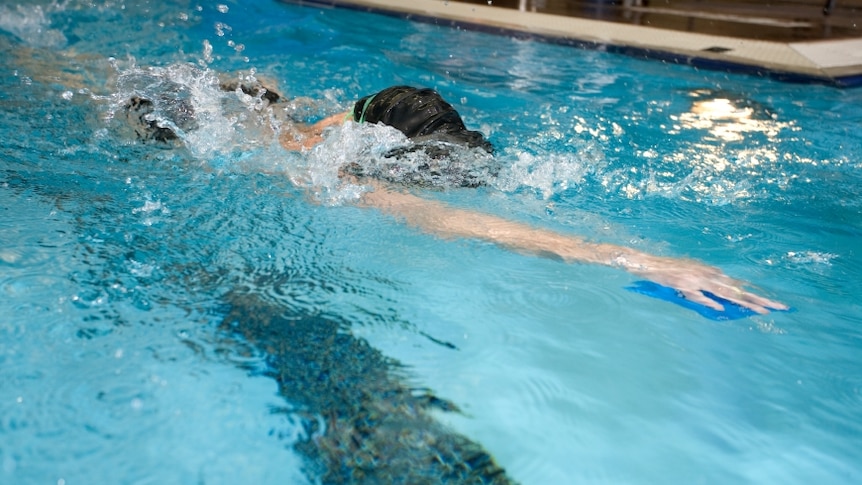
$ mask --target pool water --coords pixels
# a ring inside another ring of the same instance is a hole
[[[522,483],[857,483],[862,477],[862,330],[862,256],[857,242],[862,231],[862,91],[790,84],[436,26],[366,13],[269,2],[23,2],[0,6],[0,130],[0,483],[390,483],[412,470],[429,483],[458,482],[458,474],[441,476],[428,457],[451,445],[442,463],[499,464],[508,479]],[[353,160],[374,168],[388,148],[404,142],[387,129],[347,124],[307,155],[281,150],[274,132],[289,122],[260,108],[257,101],[217,90],[218,75],[268,82],[289,99],[290,117],[311,120],[350,108],[353,100],[392,84],[433,86],[494,144],[499,172],[478,189],[413,189],[421,196],[563,232],[665,255],[700,259],[756,286],[762,294],[789,304],[794,310],[729,321],[710,321],[685,308],[624,290],[636,278],[617,270],[529,257],[476,241],[439,239],[352,203],[365,188],[338,179],[338,167]],[[135,141],[122,119],[122,104],[133,95],[156,96],[167,89],[195,103],[195,124],[173,148]],[[375,448],[355,449],[337,433],[360,429]]]

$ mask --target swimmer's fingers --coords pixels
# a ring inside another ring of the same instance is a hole
[[[720,269],[690,261],[677,261],[666,266],[654,267],[644,275],[658,283],[675,288],[685,299],[718,311],[725,311],[724,305],[707,295],[712,295],[749,309],[759,314],[766,314],[773,310],[787,310],[787,306],[781,303],[758,295],[745,289],[746,283],[727,276]]]
[[[746,290],[742,289],[738,286],[732,286],[729,293],[722,295],[717,295],[736,304],[750,309],[760,314],[765,314],[775,310],[788,310],[787,306],[777,301],[766,298]]]
[[[732,278],[719,269],[693,260],[678,259],[646,255],[642,253],[627,253],[625,261],[625,268],[629,271],[662,285],[676,289],[683,297],[690,301],[718,311],[726,310],[723,305],[709,296],[708,294],[749,309],[760,314],[766,314],[773,310],[788,310],[787,306],[781,303],[758,295],[745,289],[748,283]]]
[[[745,291],[733,292],[732,294],[707,290],[681,290],[682,295],[687,299],[691,301],[719,311],[724,311],[725,309],[723,305],[705,295],[703,291],[708,291],[712,294],[735,304],[749,309],[759,314],[766,314],[774,310],[786,310],[787,306],[775,301],[762,297],[750,292]]]
[[[723,305],[708,297],[700,290],[679,290],[682,295],[688,300],[713,309],[719,311],[724,311]]]
[[[718,311],[726,310],[722,304],[707,296],[706,292],[730,300],[727,295],[735,281],[725,275],[718,269],[690,260],[676,260],[668,258],[652,258],[634,272],[662,285],[674,288],[681,296],[690,301]]]
[[[746,293],[739,293],[734,295],[713,293],[715,295],[731,302],[741,307],[743,307],[753,311],[759,314],[767,314],[773,309],[781,309],[776,307],[768,307],[768,302],[771,300],[764,299],[754,294],[745,292]]]
[[[686,298],[708,306],[712,308],[717,308],[716,306],[707,304],[703,299],[714,301],[706,296],[706,292],[760,314],[766,314],[773,310],[788,310],[787,306],[779,302],[761,296],[745,289],[746,283],[732,278],[717,270],[714,274],[704,275],[703,283],[698,290],[699,295],[693,295],[689,296],[692,292],[683,292]]]

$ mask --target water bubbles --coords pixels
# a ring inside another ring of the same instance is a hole
[[[244,51],[245,49],[245,45],[240,43],[238,44],[233,41],[233,40],[229,40],[231,41],[228,41],[228,46],[233,48],[238,54]]]
[[[585,176],[595,169],[588,156],[563,153],[547,153],[539,155],[520,150],[516,155],[516,159],[507,161],[499,177],[494,181],[494,185],[498,188],[505,191],[514,191],[525,188],[537,191],[544,199],[548,198],[582,182]]]
[[[790,251],[785,254],[787,260],[797,264],[813,264],[830,266],[832,260],[838,257],[836,254],[813,251]]]
[[[88,309],[94,307],[101,306],[107,303],[109,298],[106,292],[97,288],[81,288],[77,293],[71,297],[71,301],[74,306],[80,309]]]
[[[654,159],[658,157],[659,155],[657,151],[653,149],[645,149],[647,150],[640,151],[638,154],[639,157],[650,159]]]
[[[146,226],[151,226],[160,222],[164,219],[160,216],[166,216],[170,215],[170,210],[159,201],[146,200],[143,206],[132,210],[132,214],[139,214],[142,216],[141,223]]]
[[[151,264],[144,263],[137,261],[131,258],[128,262],[128,269],[130,274],[136,277],[143,278],[149,278],[153,276],[155,272],[158,268],[158,266]]]
[[[203,40],[203,62],[201,65],[207,64],[211,64],[213,61],[213,45],[207,40]]]
[[[144,206],[136,209],[133,209],[132,213],[138,213],[142,212],[147,213],[153,212],[158,210],[164,213],[169,213],[166,207],[162,205],[161,201],[156,201],[154,202],[149,200],[145,202]]]
[[[220,37],[224,37],[228,33],[232,31],[232,27],[227,24],[220,22],[216,22],[214,26],[216,35]]]
[[[227,5],[223,4],[219,4],[216,8],[220,13],[224,14],[228,13],[229,9],[229,8]]]

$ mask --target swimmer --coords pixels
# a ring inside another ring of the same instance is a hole
[[[787,306],[749,291],[745,282],[731,278],[719,269],[693,260],[656,256],[623,246],[590,242],[572,235],[567,235],[471,210],[452,208],[441,202],[423,198],[383,181],[353,173],[346,167],[342,174],[374,189],[363,194],[358,203],[363,206],[375,208],[427,233],[444,238],[471,238],[486,241],[516,252],[558,259],[568,263],[587,263],[615,267],[676,290],[686,299],[718,311],[725,310],[720,303],[709,297],[708,293],[761,314],[774,310],[787,310]],[[427,151],[431,158],[448,156],[447,148],[457,146],[493,153],[493,147],[480,132],[468,130],[458,112],[434,90],[404,86],[394,86],[357,100],[352,110],[329,116],[311,125],[293,123],[278,136],[283,148],[294,151],[309,150],[324,140],[327,130],[345,123],[381,123],[397,129],[413,142],[415,149]],[[129,116],[138,123],[138,136],[170,140],[171,134],[142,114]],[[259,96],[268,103],[276,103],[284,98],[260,85],[238,87],[247,94]],[[131,100],[126,108],[130,112],[147,113],[150,108],[149,100]],[[177,107],[177,125],[190,119],[186,107],[180,103]],[[237,84],[222,84],[222,90],[237,90]],[[476,182],[464,177],[462,186],[476,186]]]
[[[705,294],[707,292],[761,314],[774,310],[787,310],[784,304],[760,296],[746,289],[746,284],[728,276],[718,269],[693,260],[655,256],[627,247],[593,242],[474,211],[453,208],[439,202],[423,198],[377,181],[361,181],[373,187],[373,191],[365,193],[359,203],[365,206],[376,208],[428,233],[445,238],[472,238],[487,241],[517,252],[560,259],[568,263],[589,263],[615,267],[676,290],[691,301],[722,312],[723,306]],[[323,141],[326,129],[348,122],[385,124],[395,128],[417,143],[434,140],[493,152],[493,148],[481,133],[468,130],[456,110],[433,90],[396,86],[365,97],[355,103],[353,110],[328,117],[312,125],[303,126],[280,136],[281,145],[290,150],[308,149]]]
[[[310,126],[299,127],[293,132],[284,132],[280,138],[282,145],[288,149],[295,150],[311,148],[323,140],[323,133],[327,128],[349,121],[360,123],[379,123],[394,127],[415,143],[421,145],[427,142],[438,142],[459,145],[469,148],[480,148],[489,153],[493,153],[493,147],[480,132],[468,130],[458,112],[434,90],[417,88],[406,86],[394,86],[364,97],[356,102],[352,110],[330,116]]]

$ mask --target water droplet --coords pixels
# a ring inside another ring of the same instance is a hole
[[[203,61],[206,63],[212,63],[213,61],[212,52],[213,54],[213,48],[211,44],[210,44],[208,40],[204,40],[204,44]]]

